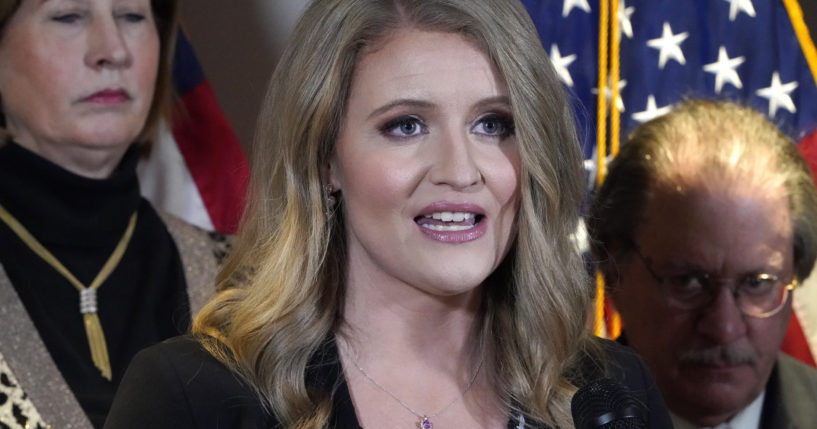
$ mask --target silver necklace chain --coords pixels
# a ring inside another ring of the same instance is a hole
[[[479,363],[474,373],[462,392],[441,409],[434,413],[429,415],[419,413],[412,408],[406,403],[370,376],[351,356],[350,359],[359,372],[373,384],[382,391],[387,394],[407,410],[419,418],[418,427],[421,429],[432,429],[433,425],[431,419],[444,412],[461,399],[470,391],[481,369],[483,359],[480,359]]]

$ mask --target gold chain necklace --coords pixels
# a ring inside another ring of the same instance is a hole
[[[127,228],[114,250],[97,275],[89,286],[84,285],[54,256],[38,241],[31,234],[24,226],[0,204],[0,219],[35,253],[65,278],[80,292],[80,312],[83,316],[86,334],[93,362],[104,378],[110,381],[113,378],[105,338],[97,312],[97,302],[96,291],[119,264],[133,234],[137,218],[137,211],[131,215]]]

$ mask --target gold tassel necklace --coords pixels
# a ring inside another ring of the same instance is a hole
[[[80,293],[80,312],[83,316],[86,333],[93,362],[100,371],[103,377],[110,381],[112,377],[112,372],[103,330],[97,314],[97,302],[96,291],[119,264],[133,234],[137,218],[136,211],[131,216],[127,228],[114,250],[97,275],[89,286],[84,285],[55,257],[38,241],[34,238],[26,228],[0,204],[0,218],[33,252],[39,256],[70,282]]]

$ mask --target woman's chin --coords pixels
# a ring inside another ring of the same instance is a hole
[[[473,269],[467,270],[449,270],[444,273],[440,273],[436,276],[432,275],[424,283],[428,286],[417,286],[417,288],[422,290],[431,295],[442,297],[456,297],[469,294],[480,288],[489,274],[487,273],[483,274]]]
[[[113,149],[127,147],[135,141],[142,129],[144,121],[121,121],[113,120],[106,123],[94,123],[78,128],[76,134],[74,141],[78,144],[90,148],[96,148],[103,149],[108,148]]]

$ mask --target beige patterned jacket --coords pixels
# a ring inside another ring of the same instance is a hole
[[[0,428],[4,424],[12,428],[37,428],[84,429],[92,426],[53,361],[2,267],[0,266],[0,356]],[[192,314],[197,313],[214,292],[214,280],[218,265],[218,256],[226,250],[206,232],[170,215],[160,213],[179,250],[184,268]]]

